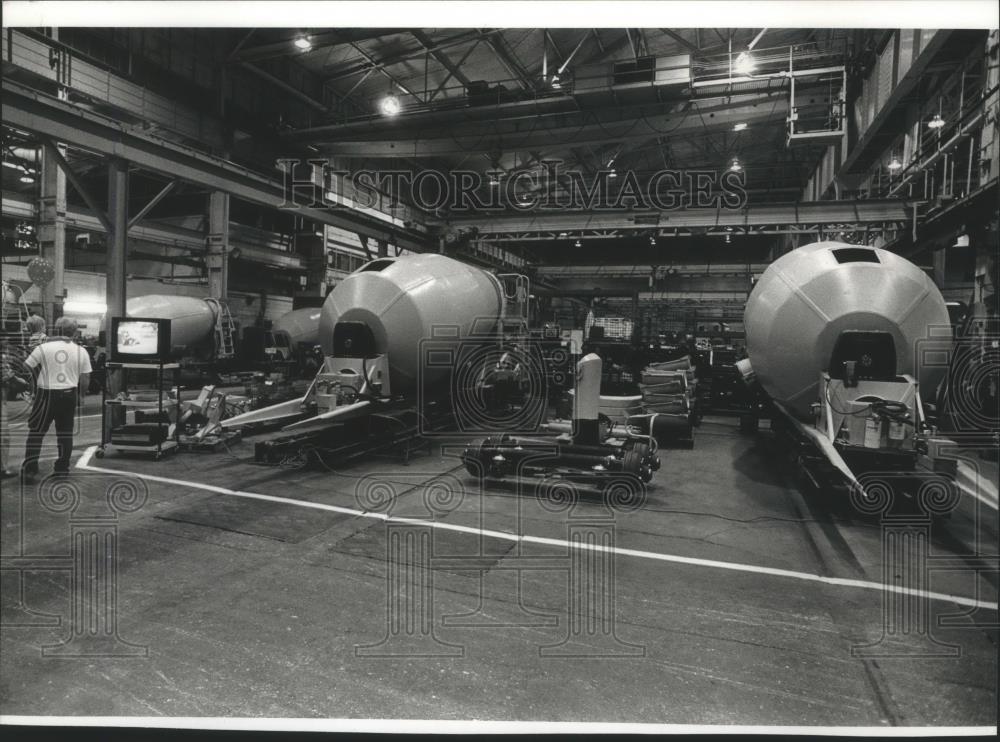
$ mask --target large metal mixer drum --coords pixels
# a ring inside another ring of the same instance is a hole
[[[284,332],[288,334],[293,347],[300,342],[313,345],[318,342],[318,331],[321,313],[321,307],[310,307],[289,311],[274,321],[272,327],[273,332]]]
[[[126,303],[126,315],[130,317],[167,319],[171,321],[171,356],[177,358],[199,351],[210,354],[217,315],[216,311],[210,303],[201,298],[187,296],[150,294],[129,298]]]
[[[770,265],[752,290],[745,311],[747,352],[756,376],[766,391],[804,420],[812,416],[811,405],[818,400],[818,375],[827,369],[838,335],[847,330],[888,332],[893,337],[897,358],[897,374],[911,374],[920,382],[922,396],[931,398],[946,369],[942,362],[928,362],[928,349],[947,347],[949,319],[943,296],[928,276],[914,264],[888,251],[836,242],[821,242],[795,249]]]
[[[391,386],[394,394],[415,391],[423,361],[421,340],[432,339],[435,331],[452,332],[461,338],[493,331],[504,310],[504,294],[499,279],[487,272],[439,254],[418,254],[394,258],[380,258],[365,265],[338,284],[326,298],[320,319],[320,342],[326,355],[333,355],[334,326],[339,322],[360,322],[371,328],[377,352],[388,354]],[[445,377],[448,370],[424,364],[423,384],[432,385],[438,376]]]

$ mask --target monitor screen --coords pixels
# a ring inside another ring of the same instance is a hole
[[[158,323],[145,321],[124,321],[118,324],[116,341],[119,352],[124,355],[157,355],[159,344],[159,333],[160,327]]]
[[[149,363],[166,362],[170,352],[170,320],[155,318],[113,318],[111,324],[112,360],[116,362],[129,363]]]

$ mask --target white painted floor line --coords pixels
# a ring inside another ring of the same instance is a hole
[[[202,490],[217,494],[278,503],[286,505],[328,511],[383,521],[424,525],[431,528],[482,535],[510,541],[558,546],[563,548],[607,552],[618,555],[734,571],[754,573],[860,589],[894,593],[950,602],[969,607],[998,610],[998,603],[977,599],[862,580],[832,577],[783,569],[690,557],[594,544],[580,543],[557,539],[489,530],[437,521],[391,516],[385,514],[265,494],[233,490],[223,487],[179,479],[92,466],[90,461],[97,446],[92,446],[85,451],[75,466],[84,470],[119,475],[131,476],[149,481]]]

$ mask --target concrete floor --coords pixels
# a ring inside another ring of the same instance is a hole
[[[996,565],[996,514],[967,498],[951,519],[933,529],[929,548],[940,569],[929,573],[929,590],[958,597],[915,602],[929,611],[905,632],[887,609],[881,527],[819,493],[800,493],[768,434],[741,436],[732,422],[719,418],[698,428],[694,450],[667,450],[642,508],[614,511],[584,492],[573,507],[507,483],[482,486],[449,455],[449,440],[404,464],[392,458],[372,458],[333,472],[255,466],[248,442],[214,455],[180,454],[161,461],[83,456],[87,466],[146,476],[147,500],[137,511],[118,514],[117,602],[114,606],[120,644],[104,644],[120,655],[144,646],[146,656],[46,657],[40,647],[63,641],[97,614],[71,614],[71,599],[94,581],[70,587],[71,513],[57,511],[59,489],[44,482],[35,488],[3,487],[4,558],[20,552],[36,559],[23,578],[24,605],[61,623],[28,627],[18,608],[18,572],[3,571],[4,626],[0,638],[0,701],[4,714],[457,719],[795,725],[993,725],[997,717],[997,610],[974,603],[997,603],[996,572],[968,567]],[[387,544],[407,535],[431,539],[433,587],[420,601],[420,569],[404,557],[401,583],[388,581]],[[77,468],[71,480],[80,498],[74,516],[106,514],[104,494],[122,475]],[[408,597],[424,606],[433,635],[421,633],[420,614],[393,629],[387,616]],[[567,547],[578,534],[614,532],[615,554]],[[79,448],[97,439],[95,420],[83,420]],[[64,557],[54,569],[39,570],[38,555]],[[876,645],[869,658],[852,656],[852,645]],[[406,524],[407,518],[431,521],[433,526]],[[957,614],[946,628],[936,618]]]

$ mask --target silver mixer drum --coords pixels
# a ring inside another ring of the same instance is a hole
[[[273,332],[284,332],[288,334],[293,348],[299,343],[311,345],[318,343],[320,318],[322,311],[320,307],[310,307],[289,311],[274,321],[272,327]]]
[[[380,258],[366,264],[339,283],[326,298],[320,319],[320,342],[326,355],[333,355],[334,329],[338,322],[356,322],[366,324],[373,333],[377,353],[388,354],[392,392],[396,394],[413,392],[417,385],[422,358],[421,341],[442,332],[461,338],[493,332],[503,314],[504,294],[499,279],[487,272],[439,254],[417,254],[394,258]],[[434,376],[445,376],[445,370],[424,365],[423,384],[434,384]]]
[[[202,298],[185,296],[148,294],[128,299],[126,303],[126,315],[130,317],[171,319],[171,355],[175,358],[197,352],[211,353],[213,333],[216,322],[216,309]]]
[[[827,370],[835,343],[842,332],[852,330],[890,333],[896,346],[896,373],[913,375],[920,382],[922,396],[930,397],[947,369],[937,356],[950,339],[949,318],[943,297],[929,277],[914,264],[897,255],[881,249],[835,242],[821,242],[795,249],[770,265],[752,290],[745,311],[747,353],[760,384],[773,397],[803,419],[811,417],[811,405],[818,400],[818,380],[821,372]],[[938,353],[926,353],[933,347]]]

